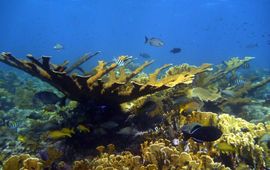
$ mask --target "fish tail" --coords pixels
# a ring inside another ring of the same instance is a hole
[[[191,135],[186,133],[183,133],[183,140],[186,141],[190,138],[191,138]]]
[[[179,110],[180,114],[184,111],[184,108],[180,108],[180,112]]]
[[[145,44],[148,43],[148,38],[149,37],[145,36]]]

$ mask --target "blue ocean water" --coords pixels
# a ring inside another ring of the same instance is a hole
[[[204,62],[217,64],[234,56],[252,56],[256,58],[251,65],[266,68],[270,68],[269,56],[270,52],[270,0],[264,0],[197,0],[193,1],[183,0],[148,0],[142,1],[124,0],[10,0],[0,0],[0,51],[9,51],[18,57],[22,57],[29,53],[36,56],[45,55],[53,56],[54,61],[61,62],[67,59],[72,61],[87,52],[102,51],[100,55],[88,63],[89,67],[95,65],[97,60],[111,60],[119,55],[126,54],[137,57],[139,62],[146,60],[138,55],[143,52],[150,54],[155,61],[155,65],[159,66],[165,63],[179,64],[184,63],[199,65]],[[164,47],[158,48],[144,44],[144,36],[161,38],[165,43]],[[181,53],[172,54],[168,51],[177,46],[182,49]],[[64,50],[57,51],[52,48],[57,43],[63,44]]]

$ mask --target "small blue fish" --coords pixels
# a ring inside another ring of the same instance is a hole
[[[151,58],[151,56],[147,53],[141,53],[138,55],[144,58]]]

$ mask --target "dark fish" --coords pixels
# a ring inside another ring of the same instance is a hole
[[[171,50],[169,51],[174,54],[179,53],[183,50],[180,48],[174,48]]]
[[[30,113],[27,117],[26,115],[26,118],[31,119],[38,120],[36,119],[41,119],[42,117],[42,115],[41,115],[36,112],[34,112]]]
[[[34,105],[42,104],[44,105],[55,104],[59,103],[63,105],[64,105],[65,99],[65,98],[58,97],[55,93],[47,91],[42,91],[38,92],[33,96],[32,101]]]
[[[150,38],[149,38],[145,36],[145,44],[151,44],[149,45],[157,47],[161,47],[165,44],[164,43],[161,39],[152,37]]]
[[[250,43],[252,44],[248,44],[244,47],[249,49],[256,48],[258,47],[258,44],[256,43]]]
[[[222,135],[222,131],[216,127],[212,126],[203,126],[197,123],[189,123],[191,124],[184,125],[181,129],[184,136],[184,140],[189,140],[187,139],[191,138],[195,141],[199,143],[207,142],[211,142],[216,140],[220,138]]]
[[[144,58],[151,58],[151,56],[147,53],[141,53],[138,55]]]

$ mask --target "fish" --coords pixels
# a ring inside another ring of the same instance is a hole
[[[4,120],[4,118],[1,122],[0,126],[4,126],[12,130],[18,131],[17,130],[19,126],[19,123],[16,121],[8,120]]]
[[[42,115],[36,112],[32,112],[27,116],[26,117],[26,118],[35,120],[43,118],[42,117]]]
[[[240,78],[236,78],[235,80],[230,81],[231,86],[232,85],[239,86],[243,86],[245,84],[245,80],[244,80]]]
[[[185,104],[180,106],[180,113],[185,112],[190,112],[200,110],[200,108],[203,106],[197,102],[193,101],[192,101],[190,102],[189,102]]]
[[[22,135],[18,135],[17,140],[23,143],[25,143],[27,139],[27,137]]]
[[[117,134],[122,135],[134,135],[138,133],[139,131],[135,128],[128,126],[129,127],[125,127],[121,129],[117,132]]]
[[[115,58],[113,59],[114,63],[115,63],[119,66],[123,66],[134,57],[126,55],[122,55],[117,58]]]
[[[90,131],[90,129],[84,125],[80,124],[77,126],[77,130],[81,133],[89,133]]]
[[[93,130],[93,133],[97,135],[104,135],[108,133],[102,128],[97,128]]]
[[[179,53],[183,50],[180,48],[174,48],[169,51],[174,54]]]
[[[216,143],[215,148],[216,148],[220,151],[222,152],[229,153],[234,153],[236,150],[237,149],[233,146],[225,142],[221,142],[217,144]]]
[[[115,128],[119,126],[119,124],[113,121],[108,121],[103,123],[99,126],[105,129],[111,129]]]
[[[183,132],[184,140],[186,141],[190,138],[196,142],[199,143],[207,142],[211,142],[216,140],[220,138],[222,135],[222,131],[216,127],[214,126],[202,126],[201,124],[197,123],[190,123],[185,125],[181,128],[182,134]]]
[[[141,53],[138,55],[144,58],[151,58],[151,56],[147,53]]]
[[[164,43],[161,39],[152,37],[150,38],[149,39],[146,35],[145,38],[145,44],[148,44],[152,46],[159,47],[165,46],[164,45]]]
[[[235,95],[235,91],[227,89],[223,89],[225,90],[221,90],[221,94],[226,96],[229,97],[234,97]]]
[[[69,128],[64,128],[60,130],[57,130],[49,131],[47,135],[48,137],[49,138],[54,139],[58,140],[56,139],[60,139],[64,138],[69,137],[69,138],[72,137],[73,134],[75,134],[74,130]]]
[[[248,44],[244,47],[246,48],[249,49],[257,48],[258,47],[258,43],[250,43],[252,44]]]
[[[53,48],[54,50],[59,51],[63,49],[64,47],[62,44],[58,43],[56,43]]]
[[[250,64],[248,63],[244,63],[242,66],[243,69],[247,69],[250,68]]]
[[[55,93],[47,91],[41,91],[36,93],[35,93],[32,99],[32,103],[35,105],[41,105],[39,104],[47,105],[52,104],[54,105],[58,103],[61,105],[64,105],[66,97],[65,99],[65,97],[61,98],[63,97],[58,97]]]

